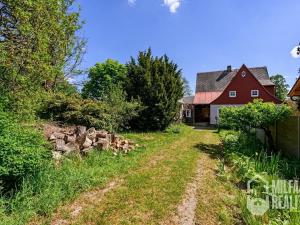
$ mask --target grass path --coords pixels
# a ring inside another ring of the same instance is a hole
[[[217,148],[219,144],[218,135],[211,131],[199,131],[183,126],[181,133],[177,134],[142,134],[129,134],[128,137],[145,146],[144,158],[139,158],[138,166],[132,168],[127,172],[116,177],[107,183],[106,187],[92,190],[79,196],[78,198],[62,207],[48,220],[40,220],[34,224],[45,223],[57,225],[61,224],[163,224],[167,225],[182,224],[188,225],[193,224],[234,224],[235,220],[233,216],[235,211],[234,207],[234,195],[233,188],[225,185],[216,179],[217,160],[208,153],[209,148]]]

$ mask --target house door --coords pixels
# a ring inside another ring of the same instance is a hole
[[[195,108],[195,122],[197,123],[206,122],[210,122],[210,106],[208,105],[196,105]]]

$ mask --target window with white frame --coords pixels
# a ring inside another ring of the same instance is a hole
[[[251,90],[251,97],[259,97],[259,90]]]
[[[233,98],[237,96],[237,92],[235,91],[229,91],[229,97]]]
[[[191,109],[186,109],[185,112],[186,118],[191,118]]]

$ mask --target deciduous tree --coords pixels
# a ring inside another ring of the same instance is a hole
[[[276,97],[282,100],[283,102],[286,99],[288,91],[289,86],[286,82],[286,80],[282,75],[278,74],[270,77],[271,81],[275,84],[275,93]]]
[[[94,67],[90,68],[88,76],[88,80],[85,84],[83,88],[82,93],[83,97],[87,98],[91,98],[99,100],[109,101],[114,93],[119,91],[115,89],[123,90],[123,86],[126,78],[127,71],[125,65],[120,64],[119,62],[111,59],[109,59],[103,63],[97,63]]]
[[[0,66],[2,71],[0,77],[0,84],[11,90],[16,91],[21,89],[38,88],[44,84],[49,87],[53,88],[58,81],[64,79],[64,75],[74,73],[75,67],[80,62],[82,54],[84,50],[84,41],[77,36],[76,32],[80,29],[82,24],[79,18],[79,12],[74,10],[73,6],[74,0],[0,0]]]

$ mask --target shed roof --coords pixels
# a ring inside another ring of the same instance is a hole
[[[194,98],[193,104],[209,104],[219,97],[222,93],[223,92],[197,92]]]

